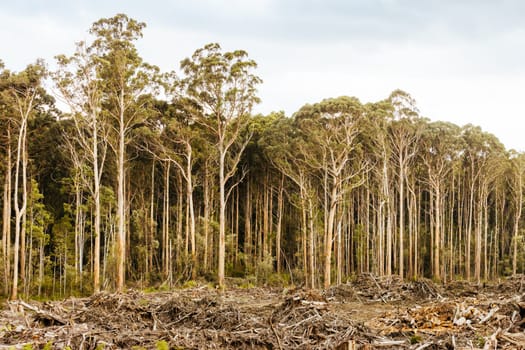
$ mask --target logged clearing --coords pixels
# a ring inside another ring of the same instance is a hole
[[[21,349],[30,344],[34,350],[46,347],[53,349],[133,349],[293,349],[525,349],[525,276],[516,276],[493,284],[479,285],[463,282],[455,282],[439,286],[428,280],[402,281],[395,277],[377,277],[370,275],[361,275],[353,281],[322,292],[293,289],[252,288],[244,289],[233,287],[220,291],[204,287],[155,293],[132,291],[121,294],[100,293],[88,298],[74,298],[50,302],[16,301],[6,303],[0,315],[0,349]]]

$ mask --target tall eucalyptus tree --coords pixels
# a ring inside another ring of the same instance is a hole
[[[326,208],[324,250],[324,287],[328,288],[331,284],[332,252],[333,240],[336,224],[336,213],[345,193],[360,185],[360,180],[357,181],[366,167],[365,163],[358,157],[359,149],[356,139],[359,132],[359,123],[364,113],[362,104],[355,98],[347,97],[341,97],[333,99],[327,99],[313,105],[305,105],[293,116],[308,143],[308,147],[302,150],[303,156],[310,165],[325,175],[324,190],[328,197]]]
[[[259,100],[256,94],[258,85],[262,80],[252,72],[257,66],[255,61],[248,58],[248,54],[242,50],[223,52],[219,44],[211,43],[195,51],[191,58],[184,59],[181,63],[181,68],[185,76],[182,80],[188,97],[198,106],[202,112],[196,121],[209,131],[213,138],[208,141],[217,148],[219,180],[219,240],[218,263],[218,284],[224,287],[225,269],[226,203],[233,187],[227,184],[236,173],[241,156],[250,138],[250,133],[246,133],[251,109]]]
[[[75,132],[74,138],[87,156],[87,160],[92,173],[92,178],[88,180],[92,185],[88,187],[91,192],[94,208],[93,218],[94,242],[93,271],[93,292],[100,292],[100,258],[101,236],[101,204],[100,195],[102,178],[108,145],[108,136],[109,126],[103,118],[102,107],[104,82],[96,72],[101,54],[94,45],[90,46],[85,42],[79,42],[73,55],[69,57],[64,55],[57,56],[58,69],[52,75],[62,98],[70,110]]]
[[[100,19],[91,26],[90,33],[96,37],[91,47],[98,53],[96,70],[98,76],[104,83],[103,88],[102,113],[111,122],[110,139],[109,144],[116,156],[117,182],[117,220],[116,259],[117,263],[116,280],[116,290],[122,290],[125,282],[125,261],[127,229],[126,200],[126,145],[130,139],[133,129],[142,123],[147,113],[145,113],[147,99],[143,98],[148,94],[154,93],[153,83],[158,73],[158,68],[144,62],[139,55],[134,42],[141,38],[145,23],[139,22],[123,14],[118,14],[113,17]]]
[[[25,240],[28,194],[29,189],[28,180],[28,125],[36,110],[45,105],[52,103],[43,87],[43,81],[48,73],[42,60],[35,63],[28,66],[22,72],[8,74],[0,83],[0,92],[4,102],[11,106],[13,111],[12,122],[16,131],[16,155],[14,161],[13,207],[15,211],[15,238],[13,252],[13,267],[11,291],[11,299],[18,299],[18,288],[19,276],[24,282],[26,261],[25,250]]]
[[[412,162],[416,154],[420,135],[420,128],[418,122],[419,115],[413,98],[405,92],[400,90],[396,90],[390,94],[389,100],[393,106],[393,119],[390,124],[390,141],[393,152],[392,153],[393,158],[398,170],[398,207],[399,223],[398,227],[399,233],[398,239],[399,243],[399,277],[404,278],[404,267],[405,213],[405,186],[410,163]],[[389,272],[390,261],[387,261],[387,275]],[[386,249],[390,249],[391,243]]]

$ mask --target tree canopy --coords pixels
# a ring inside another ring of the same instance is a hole
[[[506,149],[495,136],[474,125],[459,126],[449,122],[432,121],[420,115],[415,99],[408,93],[397,89],[380,101],[363,103],[355,96],[331,97],[305,104],[289,117],[283,111],[254,116],[252,109],[260,101],[257,90],[263,82],[257,74],[257,63],[243,50],[224,51],[218,43],[207,44],[179,63],[172,72],[162,73],[158,67],[144,61],[136,47],[146,25],[121,13],[93,23],[88,40],[78,43],[74,52],[56,55],[56,68],[51,71],[40,60],[19,72],[12,72],[0,62],[0,116],[2,201],[1,290],[5,296],[61,296],[123,289],[127,286],[171,286],[201,279],[225,288],[231,276],[262,284],[302,284],[309,288],[328,288],[362,272],[413,278],[428,277],[444,281],[462,278],[480,281],[525,272],[525,256],[522,212],[525,169],[524,154]]]

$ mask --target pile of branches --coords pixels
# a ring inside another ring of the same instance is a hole
[[[520,276],[489,285],[478,285],[466,282],[457,282],[439,286],[428,280],[404,281],[396,277],[378,277],[366,274],[350,282],[321,292],[296,289],[230,289],[224,292],[204,287],[169,292],[148,294],[132,291],[122,294],[100,293],[88,298],[70,298],[65,301],[41,302],[12,301],[0,314],[0,349],[20,349],[30,344],[32,348],[71,349],[89,350],[96,349],[133,349],[137,350],[161,348],[206,349],[384,349],[448,349],[457,348],[480,349],[525,349],[525,295],[523,291],[524,279]]]
[[[36,347],[52,344],[53,348],[92,349],[102,346],[106,349],[154,348],[159,341],[165,341],[170,347],[190,349],[294,349],[298,348],[321,349],[335,348],[349,342],[369,343],[373,336],[362,326],[355,324],[352,320],[332,309],[326,301],[311,298],[312,293],[299,293],[289,296],[280,296],[264,305],[237,305],[235,296],[228,296],[231,300],[214,291],[203,289],[197,292],[186,292],[147,294],[132,292],[125,294],[100,293],[89,298],[79,299],[72,298],[62,302],[30,303],[19,301],[9,303],[10,309],[2,312],[2,318],[10,320],[0,335],[7,346],[30,344]]]
[[[441,299],[443,293],[440,287],[428,279],[422,279],[414,281],[404,281],[398,276],[375,276],[372,274],[362,274],[345,284],[332,287],[326,292],[327,297],[337,300],[371,302],[382,302],[384,303],[402,301],[410,301],[426,299],[431,300],[437,300]]]
[[[394,312],[387,312],[381,317],[366,323],[370,328],[387,337],[398,337],[402,336],[409,339],[414,343],[422,343],[419,348],[423,348],[437,345],[448,349],[464,348],[473,349],[525,349],[525,294],[521,297],[494,299],[468,297],[451,300],[446,299],[424,305],[418,305],[404,309],[398,309]]]

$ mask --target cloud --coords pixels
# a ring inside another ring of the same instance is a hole
[[[57,54],[62,53],[65,48],[73,52],[75,42],[83,39],[83,34],[78,31],[76,27],[72,27],[65,23],[60,23],[43,15],[36,15],[25,17],[14,17],[0,12],[0,37],[2,37],[2,46],[5,48],[2,53],[2,60],[6,62],[6,67],[12,70],[21,70],[27,65],[34,62],[38,58],[45,58],[48,62]]]
[[[75,42],[86,38],[88,29],[95,20],[122,12],[147,24],[143,39],[136,44],[145,60],[166,70],[178,69],[180,60],[191,55],[194,50],[210,42],[219,42],[224,50],[245,49],[259,64],[258,74],[265,80],[259,91],[264,103],[256,111],[265,112],[284,109],[290,115],[307,102],[317,102],[326,97],[353,95],[364,101],[376,101],[386,97],[393,90],[399,88],[406,90],[418,100],[420,108],[427,117],[456,121],[459,125],[470,121],[510,140],[512,132],[503,127],[525,118],[518,103],[525,78],[525,2],[518,0],[351,0],[264,0],[126,1],[122,0],[106,1],[31,0],[0,4],[0,35],[4,49],[1,57],[9,69],[20,69],[38,57],[51,58],[56,54],[73,52]],[[517,148],[520,141],[507,141]]]

